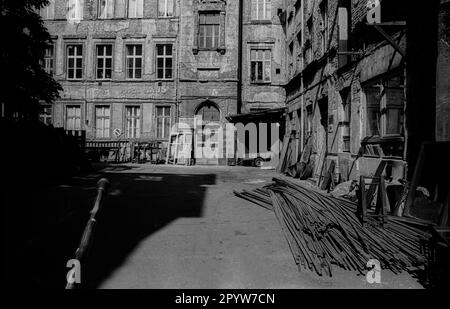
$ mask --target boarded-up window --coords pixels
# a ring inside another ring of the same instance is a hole
[[[50,20],[54,19],[55,9],[55,0],[49,0],[49,4],[46,6],[40,9],[40,16],[45,20]]]
[[[174,15],[173,13],[174,11],[174,0],[158,0],[158,16],[161,17],[170,17]]]
[[[168,139],[170,134],[171,124],[171,107],[169,106],[159,106],[157,107],[156,108],[156,114],[157,134],[157,138],[162,139]]]
[[[140,107],[136,106],[132,106],[130,107],[126,107],[126,109],[127,131],[126,129],[127,138],[139,138],[140,136]]]
[[[67,3],[67,20],[82,20],[83,18],[84,0],[68,0]]]
[[[96,106],[95,111],[96,134],[96,138],[109,138],[110,136],[110,118],[111,120],[110,107],[108,106]]]
[[[81,107],[79,106],[67,106],[66,109],[66,130],[81,130]]]
[[[114,15],[117,18],[125,18],[127,15],[127,9],[126,11],[127,5],[127,0],[115,0]]]
[[[270,20],[272,19],[271,12],[271,0],[252,0],[252,20]]]
[[[99,0],[98,5],[98,18],[103,19],[110,19],[114,17],[114,1],[116,0]]]
[[[131,18],[142,18],[143,16],[143,0],[128,0],[128,17]]]

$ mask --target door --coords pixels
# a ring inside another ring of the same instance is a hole
[[[219,165],[219,153],[220,141],[219,137],[220,121],[220,111],[213,103],[206,103],[196,112],[196,122],[199,127],[197,127],[198,132],[196,135],[196,150],[195,155],[197,164],[204,165]]]

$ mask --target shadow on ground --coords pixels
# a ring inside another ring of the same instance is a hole
[[[211,174],[205,175],[175,174],[152,174],[134,173],[121,169],[109,169],[107,174],[73,179],[62,185],[49,187],[29,184],[29,188],[11,189],[2,197],[4,204],[4,248],[7,253],[4,265],[4,280],[7,285],[13,287],[25,287],[64,288],[66,281],[66,262],[73,257],[96,196],[96,183],[99,176],[109,178],[112,185],[98,220],[94,241],[87,265],[84,269],[82,279],[85,287],[96,288],[118,267],[122,264],[139,243],[176,219],[184,217],[201,217],[206,186],[215,184],[216,176]]]

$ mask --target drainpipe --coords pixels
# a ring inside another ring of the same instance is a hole
[[[301,68],[302,74],[300,78],[301,88],[300,93],[301,91],[301,104],[300,123],[301,121],[300,128],[301,126],[300,139],[301,146],[300,148],[303,153],[305,142],[305,133],[304,131],[305,127],[304,122],[305,124],[305,117],[304,113],[305,111],[304,88],[303,67],[304,62],[303,55],[304,55],[302,50],[302,57]],[[301,41],[301,45],[303,49],[304,43],[304,38],[305,34],[304,27],[304,0],[301,0],[301,10],[302,8],[301,17],[301,34],[302,32]]]
[[[242,52],[243,46],[243,4],[244,0],[239,0],[239,14],[238,37],[238,74],[237,97],[237,114],[241,114],[242,110],[242,83],[243,71],[242,67],[243,59],[243,50]]]

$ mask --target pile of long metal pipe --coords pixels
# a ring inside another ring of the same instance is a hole
[[[367,263],[374,258],[379,261],[383,269],[388,269],[395,273],[406,271],[411,271],[424,264],[426,260],[422,251],[422,246],[430,237],[425,225],[403,218],[389,216],[387,224],[381,225],[375,217],[369,219],[368,225],[363,226],[356,215],[357,204],[346,199],[333,197],[290,181],[279,179],[274,179],[274,183],[263,188],[250,191],[235,192],[236,195],[268,209],[273,210],[279,222],[300,271],[306,270],[315,272],[321,276],[333,276],[333,265],[348,270],[366,273]]]

